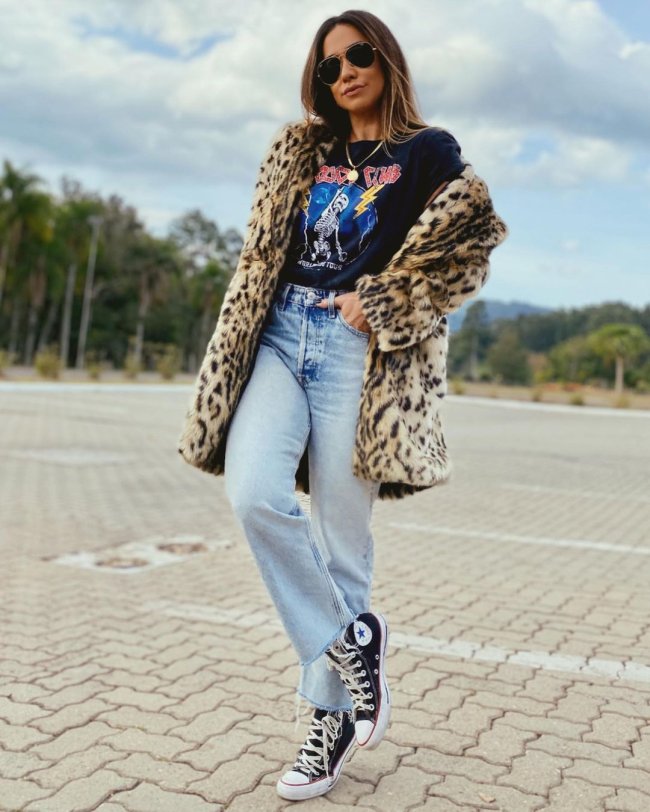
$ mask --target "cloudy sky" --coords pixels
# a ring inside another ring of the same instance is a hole
[[[639,306],[650,302],[650,4],[647,0],[412,0],[407,4],[387,0],[357,1],[349,7],[370,9],[390,26],[407,55],[424,120],[450,130],[462,144],[464,156],[488,183],[496,208],[509,225],[512,236],[492,254],[492,275],[482,297],[562,308],[618,300]],[[171,218],[197,206],[224,227],[245,228],[257,166],[275,131],[286,121],[300,118],[299,81],[308,48],[321,21],[348,8],[319,0],[71,0],[0,0],[0,156],[40,174],[55,191],[63,174],[80,179],[88,188],[122,194],[156,233],[164,233]]]

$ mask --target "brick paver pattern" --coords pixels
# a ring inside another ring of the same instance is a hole
[[[174,449],[191,391],[187,386],[90,391],[61,387],[30,392],[28,383],[21,391],[0,391],[0,811],[5,812],[213,812],[276,811],[295,807],[275,794],[275,780],[292,764],[307,729],[308,710],[294,732],[293,713],[299,666],[225,496],[223,480],[186,466]],[[306,804],[308,810],[376,810],[382,812],[481,810],[568,812],[650,810],[650,420],[636,415],[509,407],[450,397],[444,404],[446,436],[455,467],[450,482],[401,501],[375,503],[375,575],[372,607],[384,613],[392,630],[387,665],[394,705],[391,726],[377,751],[355,750],[334,790]],[[229,542],[166,565],[129,570],[74,567],[55,558],[77,551],[112,553],[121,543],[184,537]]]

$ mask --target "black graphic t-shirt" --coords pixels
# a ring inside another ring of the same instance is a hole
[[[424,129],[406,143],[390,145],[390,157],[383,147],[364,161],[380,141],[359,141],[348,144],[352,163],[359,164],[359,176],[353,183],[346,178],[351,168],[346,157],[344,140],[338,141],[320,168],[295,220],[286,260],[280,274],[280,281],[324,289],[353,290],[357,279],[362,275],[379,273],[402,244],[408,231],[422,212],[430,196],[442,183],[459,176],[466,163],[461,156],[461,147],[453,136],[445,130],[431,127]]]

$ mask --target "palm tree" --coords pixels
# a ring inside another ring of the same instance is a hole
[[[102,215],[95,214],[88,216],[88,223],[92,229],[92,233],[83,295],[81,321],[77,348],[76,369],[84,369],[86,345],[91,318],[93,296],[96,292],[94,285],[94,276],[99,237],[99,230],[103,220]]]
[[[1,305],[9,273],[15,266],[25,232],[28,228],[36,234],[42,233],[47,227],[50,198],[38,189],[42,181],[40,176],[16,169],[9,161],[4,161],[2,175],[0,179],[0,305]]]
[[[101,203],[98,198],[84,191],[78,184],[64,177],[62,184],[62,201],[56,210],[55,242],[58,268],[60,277],[56,281],[56,289],[58,293],[59,305],[63,305],[60,323],[59,354],[63,367],[68,366],[71,339],[73,307],[78,270],[83,267],[87,260],[91,235],[88,223],[88,218],[101,211]]]
[[[128,265],[137,276],[138,286],[138,305],[135,342],[133,351],[134,361],[140,366],[142,359],[146,320],[151,304],[164,300],[171,279],[179,270],[179,256],[177,247],[171,239],[161,239],[142,232],[134,242],[128,260]]]
[[[624,365],[626,361],[632,361],[650,349],[650,340],[646,332],[639,325],[622,323],[611,323],[605,325],[588,336],[589,345],[593,352],[598,355],[607,363],[615,360],[615,393],[618,395],[622,394],[624,385]]]

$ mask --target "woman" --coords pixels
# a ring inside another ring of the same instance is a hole
[[[326,20],[316,33],[303,74],[302,100],[307,120],[283,126],[262,163],[244,245],[200,373],[178,450],[188,462],[205,471],[225,475],[226,492],[302,667],[296,698],[305,697],[314,709],[309,731],[292,768],[279,778],[276,791],[283,797],[299,801],[331,790],[355,745],[374,749],[384,735],[391,714],[384,662],[388,632],[384,616],[369,610],[373,564],[372,509],[375,498],[400,498],[445,481],[451,471],[437,408],[446,391],[447,315],[477,293],[489,275],[488,253],[505,238],[508,229],[492,208],[486,185],[462,158],[459,144],[447,131],[427,126],[417,111],[407,63],[392,33],[374,14],[352,10]],[[311,495],[311,518],[302,511],[295,490]]]

